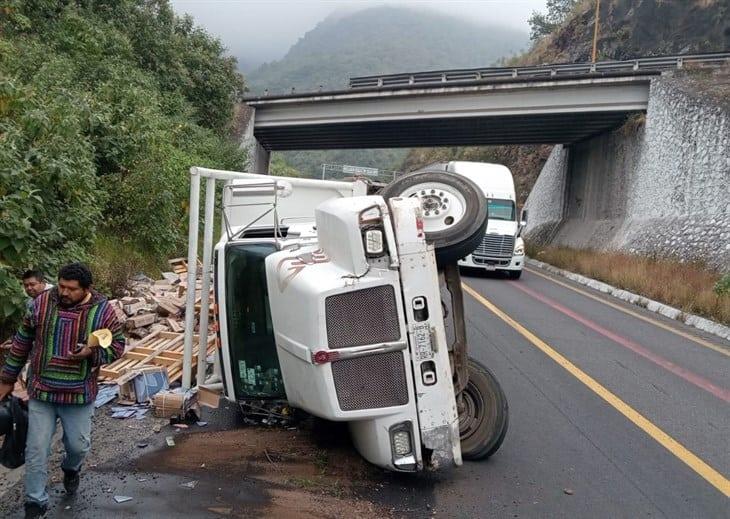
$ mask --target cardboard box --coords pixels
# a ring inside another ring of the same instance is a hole
[[[167,391],[158,392],[152,399],[153,411],[154,416],[160,418],[170,418],[174,416],[184,416],[191,408],[197,404],[197,393],[190,391],[184,393],[181,391]]]
[[[132,380],[134,387],[137,403],[143,403],[148,402],[154,395],[163,390],[169,389],[169,386],[166,368],[160,367],[153,370],[144,370]]]
[[[220,392],[212,390],[206,387],[202,386],[198,388],[198,403],[201,405],[212,408],[219,408]]]
[[[167,390],[169,386],[166,368],[158,366],[150,366],[124,375],[120,382],[119,396],[120,401],[127,402],[148,403],[154,395],[161,391]]]

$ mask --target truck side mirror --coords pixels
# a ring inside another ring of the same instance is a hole
[[[527,223],[528,219],[528,210],[526,209],[522,209],[521,214],[520,222],[520,226],[525,227]]]

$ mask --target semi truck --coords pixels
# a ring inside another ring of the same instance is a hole
[[[486,201],[479,187],[466,177],[445,171],[425,171],[403,176],[383,187],[360,179],[349,182],[279,177],[191,168],[193,180],[223,180],[222,235],[212,251],[214,297],[219,361],[225,396],[233,402],[282,402],[325,420],[347,422],[355,448],[367,461],[391,471],[410,472],[461,465],[463,459],[486,459],[502,445],[508,426],[508,402],[497,380],[488,368],[468,355],[461,286],[457,262],[481,242],[488,223]],[[427,218],[438,203],[439,219]],[[203,250],[213,245],[208,231]]]
[[[525,260],[525,248],[523,239],[520,235],[527,222],[527,212],[523,209],[519,223],[516,217],[516,195],[513,177],[510,170],[504,165],[480,162],[458,161],[451,161],[431,164],[424,169],[435,171],[441,171],[459,174],[472,180],[480,189],[487,203],[488,217],[488,224],[482,240],[472,252],[459,260],[459,266],[502,272],[512,279],[520,279]]]

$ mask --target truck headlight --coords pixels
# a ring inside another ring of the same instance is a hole
[[[394,460],[396,459],[405,457],[413,453],[411,422],[406,421],[393,425],[389,430],[391,441],[392,452]]]
[[[523,256],[524,254],[524,242],[520,241],[516,244],[514,251],[514,255],[519,256]]]
[[[384,239],[382,229],[369,229],[364,232],[364,241],[366,254],[369,256],[378,256],[384,254]]]
[[[396,455],[400,457],[404,456],[408,454],[412,451],[411,441],[409,432],[405,430],[400,430],[394,432],[392,439],[393,445],[393,451]]]

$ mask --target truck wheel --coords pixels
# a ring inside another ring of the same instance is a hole
[[[507,274],[510,279],[515,280],[520,279],[520,278],[522,274],[522,270],[517,270],[519,271],[507,271]]]
[[[506,398],[497,380],[489,370],[477,361],[469,359],[468,367],[469,375],[469,380],[466,387],[461,395],[461,406],[459,416],[462,457],[467,460],[479,460],[486,459],[498,450],[504,439],[508,426],[508,406]]]
[[[423,212],[423,221],[426,240],[435,245],[435,255],[439,266],[455,262],[473,252],[482,241],[487,224],[487,211],[486,200],[480,188],[470,180],[460,175],[446,172],[427,172],[410,173],[395,180],[383,188],[380,195],[387,200],[396,197],[405,198],[410,197],[419,198]]]

